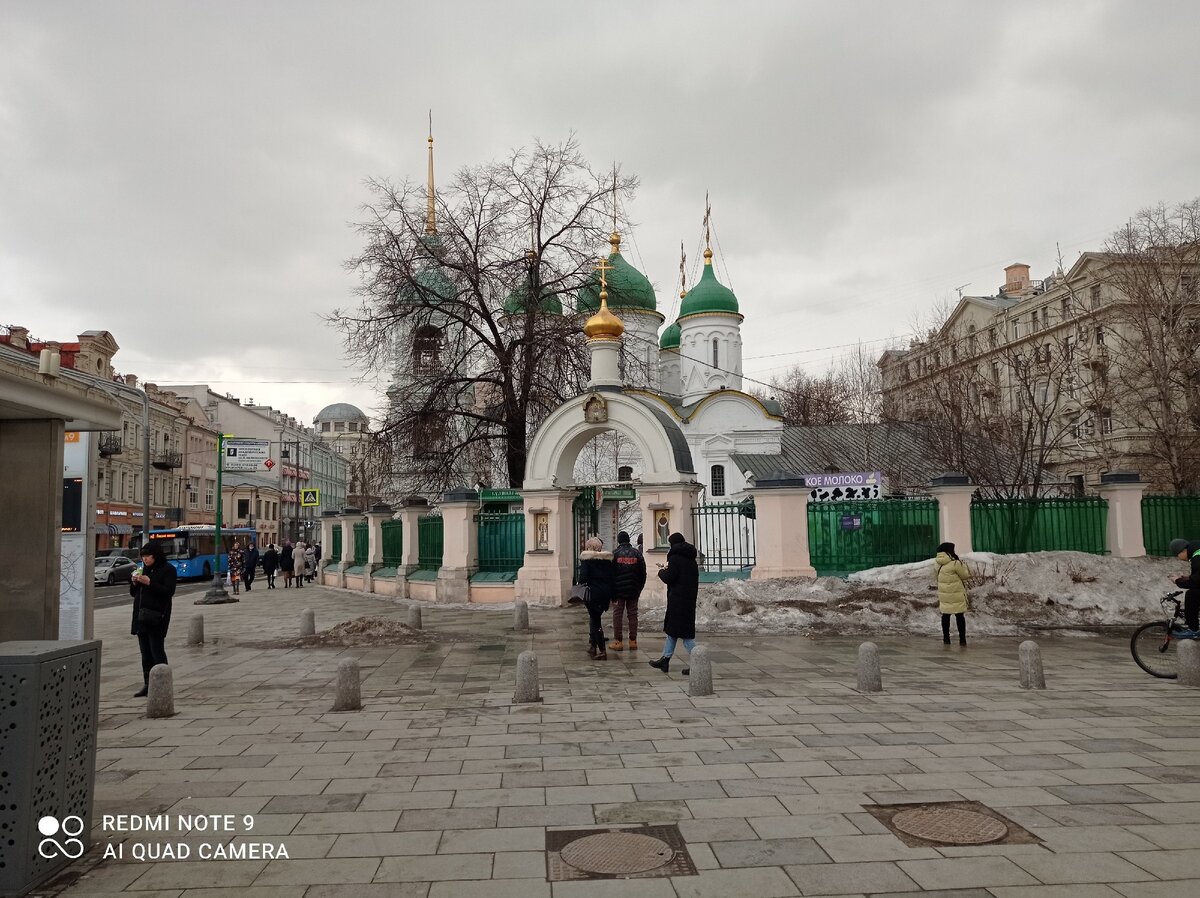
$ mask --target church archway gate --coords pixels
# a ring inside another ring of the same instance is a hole
[[[617,431],[632,442],[640,457],[643,469],[636,487],[647,562],[652,573],[666,558],[666,533],[680,531],[691,541],[693,534],[691,513],[699,490],[688,445],[675,420],[664,410],[609,386],[569,400],[551,413],[538,430],[531,445],[522,492],[526,517],[526,558],[516,581],[515,597],[543,603],[566,604],[575,568],[576,552],[575,504],[581,485],[574,482],[574,463],[589,440],[608,431]],[[665,591],[652,576],[643,597],[651,604],[665,600]]]

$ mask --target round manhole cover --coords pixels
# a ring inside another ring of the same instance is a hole
[[[1008,833],[1008,827],[1001,821],[979,812],[958,808],[938,808],[920,807],[901,811],[892,818],[892,826],[907,834],[930,841],[954,845],[971,845],[992,843],[1004,838]]]
[[[647,872],[670,863],[674,857],[674,849],[664,841],[654,837],[633,833],[609,832],[591,835],[575,840],[563,847],[560,854],[563,861],[578,869],[597,874],[627,874]]]

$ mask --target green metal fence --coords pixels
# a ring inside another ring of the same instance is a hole
[[[369,557],[369,528],[366,521],[358,521],[353,526],[354,552],[354,565],[359,566],[365,565]]]
[[[1007,554],[1043,551],[1077,551],[1095,554],[1106,554],[1107,501],[1099,497],[1022,499],[975,499],[971,506],[972,544],[973,550]]]
[[[939,541],[938,503],[931,499],[877,499],[809,503],[808,508],[809,543],[811,563],[820,575],[842,576],[855,571],[887,565],[905,563],[931,558]]]
[[[705,580],[712,580],[748,577],[756,558],[755,537],[755,520],[747,515],[745,503],[730,502],[707,504],[695,507],[692,512],[692,521],[696,547],[699,553],[700,573]]]
[[[342,557],[342,527],[341,523],[332,525],[332,546],[330,559],[332,563],[340,564]]]
[[[382,534],[382,559],[385,567],[398,567],[402,562],[403,540],[403,522],[399,519],[390,519],[382,522],[381,528]]]
[[[1200,541],[1200,496],[1177,495],[1173,496],[1144,496],[1142,500],[1142,525],[1145,547],[1147,555],[1168,556],[1168,543],[1176,537]]]
[[[437,571],[442,565],[444,542],[444,532],[443,519],[440,514],[431,514],[422,516],[418,520],[418,570]]]
[[[482,512],[477,515],[479,572],[517,572],[523,564],[525,548],[525,513]]]

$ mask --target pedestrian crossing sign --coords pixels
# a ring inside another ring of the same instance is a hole
[[[319,489],[313,488],[311,489],[302,489],[300,492],[300,505],[303,507],[314,507],[319,505],[320,492]]]

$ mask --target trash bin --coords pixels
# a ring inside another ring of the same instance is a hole
[[[74,862],[90,843],[97,740],[101,642],[97,641],[16,641],[0,643],[0,896],[23,895]]]

